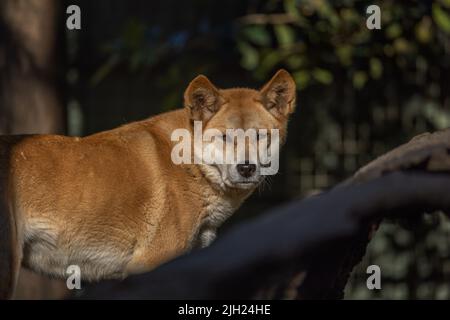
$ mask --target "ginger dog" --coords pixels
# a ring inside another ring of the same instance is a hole
[[[11,294],[20,265],[49,275],[64,277],[68,265],[79,265],[83,280],[96,280],[108,278],[122,278],[128,274],[147,271],[196,246],[205,247],[214,239],[216,230],[258,186],[264,178],[260,173],[261,163],[248,161],[234,164],[176,164],[170,159],[176,142],[172,141],[171,136],[175,129],[183,128],[192,133],[194,121],[200,121],[204,129],[214,128],[225,134],[225,129],[278,129],[281,143],[285,141],[288,118],[295,108],[296,86],[288,72],[281,70],[260,90],[239,88],[222,90],[217,88],[204,76],[199,76],[190,83],[184,94],[184,108],[83,138],[51,135],[0,136],[0,284],[0,296],[7,297]]]

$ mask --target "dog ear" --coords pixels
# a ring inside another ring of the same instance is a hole
[[[285,70],[281,68],[261,90],[262,102],[266,109],[276,117],[281,116],[285,117],[294,112],[296,100],[296,85],[291,75]]]
[[[187,88],[184,95],[184,105],[189,110],[192,120],[207,121],[219,110],[224,100],[221,96],[218,89],[211,83],[207,77],[203,75],[200,75],[193,79]]]

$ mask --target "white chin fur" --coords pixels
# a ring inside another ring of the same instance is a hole
[[[249,190],[255,188],[260,183],[258,182],[247,183],[239,182],[233,183],[226,175],[225,169],[223,173],[216,166],[201,164],[200,167],[206,178],[212,183],[216,185],[221,189],[225,191],[227,189],[234,189]]]

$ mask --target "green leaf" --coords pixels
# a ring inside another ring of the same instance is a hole
[[[410,53],[412,52],[414,48],[410,42],[409,42],[404,38],[399,38],[395,40],[393,44],[395,51],[400,54],[405,54]]]
[[[445,7],[450,8],[450,0],[441,0],[440,3]]]
[[[422,43],[428,43],[431,41],[432,37],[432,33],[433,29],[432,30],[431,20],[429,16],[426,16],[422,18],[422,20],[416,25],[415,30],[416,38]]]
[[[327,70],[319,68],[315,68],[312,73],[314,78],[320,83],[325,84],[327,85],[332,83],[333,81],[333,77],[332,73]]]
[[[373,79],[379,79],[381,76],[383,72],[383,66],[380,60],[376,58],[371,58],[370,61],[370,73]]]
[[[277,50],[273,50],[265,54],[261,60],[261,68],[262,68],[264,72],[268,72],[272,70],[276,65],[280,63],[280,62],[283,58],[279,51]]]
[[[271,42],[271,38],[264,26],[247,26],[243,31],[244,36],[253,43],[257,45],[264,46],[269,46]]]
[[[295,0],[284,0],[283,4],[285,10],[289,15],[294,17],[300,19],[301,17],[299,13],[299,9],[297,7],[297,1]]]
[[[353,75],[353,86],[358,89],[359,89],[363,88],[366,83],[368,79],[367,74],[363,71],[356,71]]]
[[[353,47],[349,45],[343,45],[336,48],[336,54],[338,57],[340,62],[345,66],[351,65],[353,52]]]
[[[332,5],[330,5],[329,1],[316,1],[315,0],[314,5],[318,11],[319,15],[326,20],[330,22],[333,27],[338,27],[340,23],[340,20],[335,10]]]
[[[340,14],[343,21],[347,23],[354,24],[358,23],[361,21],[361,17],[352,9],[348,8],[343,8],[340,10]]]
[[[242,55],[241,64],[245,69],[251,70],[255,69],[258,65],[259,61],[259,54],[257,50],[248,44],[244,42],[239,42],[238,47]]]
[[[432,9],[432,13],[433,19],[441,30],[449,34],[450,34],[450,15],[443,10],[438,4],[434,3],[433,4]]]
[[[305,70],[301,70],[294,73],[293,74],[294,79],[299,88],[304,88],[307,86],[308,86],[310,80],[310,76],[309,72]]]
[[[391,24],[388,28],[387,26],[386,33],[387,37],[391,39],[394,39],[398,37],[402,34],[402,29],[400,24],[396,23],[393,23],[395,24]]]
[[[280,24],[281,25],[276,25],[275,24],[274,29],[277,39],[278,42],[281,47],[288,47],[294,43],[295,39],[295,34],[292,28],[286,25]]]
[[[286,59],[286,62],[290,69],[298,69],[303,66],[305,65],[305,57],[302,56],[298,54],[291,56]]]

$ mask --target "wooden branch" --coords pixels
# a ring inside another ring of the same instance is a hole
[[[417,136],[407,143],[385,154],[357,171],[354,176],[344,182],[341,186],[357,185],[396,171],[412,171],[445,172],[450,173],[450,129],[431,134],[427,133]],[[334,259],[324,264],[319,257],[315,266],[311,267],[307,278],[303,285],[298,287],[298,298],[331,298],[335,299],[344,297],[344,290],[348,279],[353,269],[363,258],[372,235],[371,231],[376,228],[382,220],[374,221],[372,226],[361,232],[359,239],[338,250],[334,250]],[[441,196],[446,197],[446,192],[442,189]],[[328,268],[320,267],[327,264]],[[326,257],[330,258],[328,253]]]
[[[442,196],[450,186],[450,176],[419,173],[394,173],[360,185],[337,188],[328,193],[302,201],[293,203],[268,213],[258,220],[238,226],[210,247],[178,258],[149,273],[130,277],[121,282],[111,282],[92,287],[85,292],[82,298],[191,299],[238,299],[253,298],[258,292],[267,280],[290,272],[293,267],[307,269],[321,257],[322,262],[328,261],[327,255],[333,256],[334,249],[344,248],[357,239],[361,231],[366,230],[368,223],[385,215],[412,214],[441,209],[450,209],[450,197]]]
[[[415,137],[409,142],[387,153],[373,161],[356,172],[356,174],[341,185],[346,185],[355,184],[376,178],[390,172],[404,170],[423,170],[431,172],[450,172],[450,129],[447,130],[439,131],[432,134],[426,133]]]

